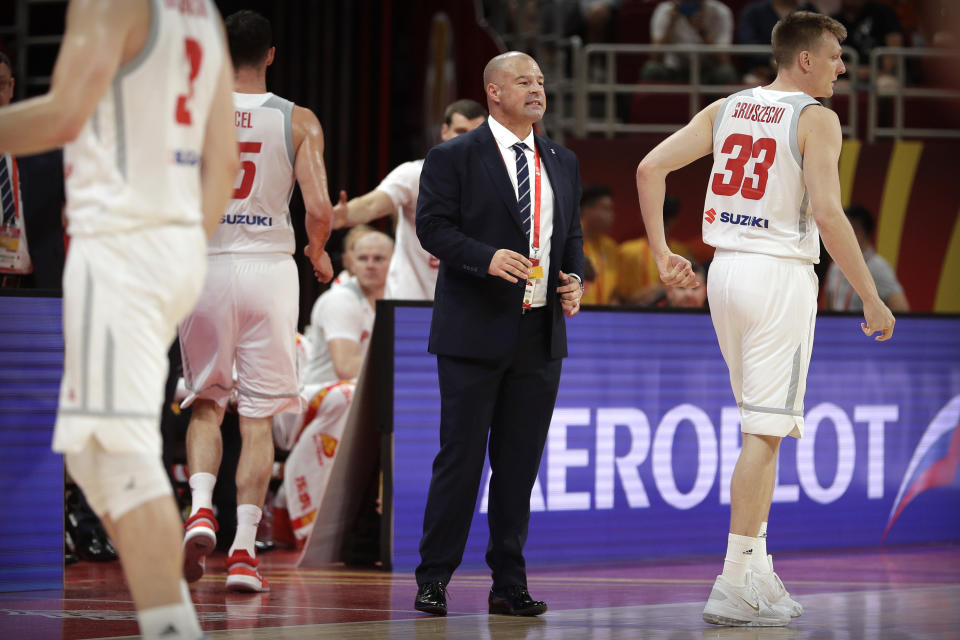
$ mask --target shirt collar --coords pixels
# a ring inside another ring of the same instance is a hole
[[[493,135],[497,143],[504,149],[510,149],[516,143],[521,141],[516,135],[500,123],[492,116],[488,116],[488,124]],[[534,148],[534,138],[533,129],[531,126],[531,130],[527,137],[522,142],[532,151]]]

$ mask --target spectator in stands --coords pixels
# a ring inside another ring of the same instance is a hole
[[[638,238],[622,243],[618,250],[616,297],[621,304],[638,305],[647,305],[664,294],[664,290],[655,261],[646,238]],[[694,256],[687,246],[671,237],[671,231],[679,210],[679,203],[675,197],[668,195],[664,201],[664,228],[670,250],[689,259]]]
[[[844,45],[852,47],[858,51],[860,62],[858,77],[852,80],[859,83],[869,82],[869,62],[871,50],[878,47],[904,47],[904,39],[900,23],[895,11],[890,7],[879,2],[864,0],[842,0],[840,11],[832,16],[846,28],[848,35]],[[895,56],[884,56],[880,61],[876,88],[884,90],[894,89],[899,85],[895,76],[896,60]]]
[[[354,379],[359,373],[373,327],[376,300],[383,298],[388,267],[393,251],[393,240],[384,233],[370,230],[355,241],[351,258],[354,277],[324,293],[315,303],[306,336],[311,346],[312,355],[304,370],[304,385],[321,384]]]
[[[0,154],[0,285],[4,288],[17,288],[21,286],[21,280],[34,272],[28,247],[24,214],[20,192],[20,185],[17,158],[10,154]],[[12,74],[12,65],[10,59],[0,51],[0,107],[8,105],[12,100],[15,80]]]
[[[733,40],[734,23],[732,11],[719,0],[665,0],[656,7],[651,18],[651,40],[653,44],[731,44]],[[685,81],[689,79],[689,56],[685,54],[666,53],[662,60],[652,58],[645,64],[641,73],[643,81]],[[738,82],[738,75],[727,54],[701,56],[701,83],[706,84],[729,84]]]
[[[294,419],[279,419],[274,421],[274,439],[277,446],[290,452],[284,463],[283,482],[278,492],[277,506],[286,509],[298,548],[305,544],[314,526],[329,479],[333,463],[345,430],[354,389],[354,381],[360,372],[373,329],[376,301],[384,297],[388,268],[394,248],[392,239],[384,233],[371,230],[358,239],[350,252],[354,276],[320,296],[311,312],[311,324],[306,331],[308,360],[305,368],[303,397],[308,409]]]
[[[614,219],[614,211],[611,189],[606,186],[599,185],[583,187],[580,212],[585,257],[589,259],[594,269],[594,276],[592,284],[586,288],[580,304],[611,304],[616,286],[617,252],[618,248],[615,240],[608,235]]]
[[[739,44],[762,45],[770,45],[773,26],[781,19],[796,10],[815,11],[814,7],[808,3],[797,0],[757,0],[748,4],[740,11],[737,21],[737,40]],[[771,55],[767,54],[744,56],[743,61],[746,71],[743,82],[752,86],[770,84],[776,75]]]
[[[614,27],[616,19],[622,0],[562,0],[557,3],[563,6],[563,10],[567,16],[567,33],[579,35],[587,43],[601,43],[614,41]]]
[[[62,150],[56,149],[46,152],[15,157],[9,154],[0,154],[0,260],[0,285],[5,288],[31,288],[60,290],[65,258],[63,221],[64,187]],[[11,103],[15,85],[11,61],[0,51],[0,108]]]
[[[883,257],[876,253],[871,240],[873,236],[875,225],[871,212],[861,205],[854,204],[848,207],[845,211],[853,229],[870,273],[874,280],[881,300],[893,311],[909,311],[909,303],[892,267]],[[863,311],[863,303],[835,262],[831,263],[826,274],[825,299],[821,298],[821,307],[834,311]]]

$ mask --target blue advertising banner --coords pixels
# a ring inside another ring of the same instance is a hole
[[[0,512],[3,516],[0,520],[0,591],[18,591],[63,588],[63,513],[64,479],[62,457],[50,449],[57,408],[63,357],[61,302],[60,298],[24,297],[0,297],[0,417]]]
[[[531,504],[532,511],[526,555],[530,564],[618,562],[654,557],[722,554],[726,546],[730,480],[740,448],[739,415],[708,314],[587,311],[568,321],[570,356],[564,363],[559,395]],[[862,336],[856,316],[827,316],[818,319],[805,403],[805,438],[784,438],[769,525],[773,551],[952,541],[960,540],[960,317],[905,317],[898,319],[895,338],[882,344]],[[395,309],[394,342],[393,568],[409,571],[420,561],[417,551],[432,462],[439,446],[439,398],[435,357],[426,352],[431,309],[399,306]],[[487,467],[465,554],[464,566],[482,566],[487,539],[486,503]]]

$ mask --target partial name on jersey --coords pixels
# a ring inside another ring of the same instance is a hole
[[[766,106],[748,102],[738,102],[731,116],[733,118],[739,118],[756,122],[779,124],[786,110],[784,107]]]
[[[203,0],[164,0],[164,4],[165,8],[175,10],[183,14],[201,17],[208,16],[206,2]]]
[[[235,128],[246,128],[248,129],[253,128],[252,121],[252,113],[249,111],[239,111],[235,111]]]

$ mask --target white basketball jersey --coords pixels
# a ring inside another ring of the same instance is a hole
[[[773,91],[758,87],[733,94],[722,103],[714,122],[713,141],[713,166],[706,193],[702,231],[704,242],[718,248],[800,259],[815,263],[819,261],[819,234],[809,204],[802,173],[802,158],[798,146],[797,127],[801,112],[807,105],[820,104],[805,93]]]
[[[385,299],[433,300],[440,261],[422,248],[416,233],[416,207],[419,191],[419,181],[424,161],[422,159],[401,164],[388,174],[376,189],[388,194],[397,210],[396,246],[389,267],[385,288]]]
[[[288,206],[294,187],[294,153],[292,133],[292,115],[294,104],[271,93],[259,94],[234,93],[235,121],[241,164],[230,203],[208,245],[208,254],[233,253],[277,253],[292,254],[295,249],[295,237]]]
[[[110,86],[76,139],[64,147],[67,200],[68,232],[75,236],[125,231],[150,226],[177,224],[199,225],[202,221],[200,165],[208,116],[226,51],[217,10],[209,0],[182,2],[150,0],[150,31],[141,53],[118,69]]]

